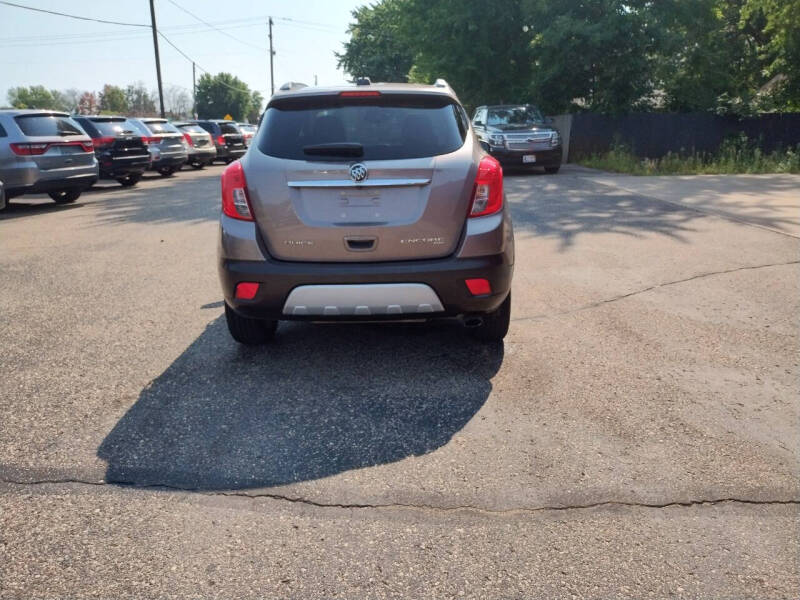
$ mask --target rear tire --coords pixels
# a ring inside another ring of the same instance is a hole
[[[277,321],[271,320],[252,319],[239,315],[226,303],[225,306],[225,315],[228,328],[230,333],[234,340],[242,344],[252,346],[265,344],[273,338],[277,327]]]
[[[502,341],[508,331],[510,323],[511,292],[496,310],[483,316],[483,323],[479,326],[469,330],[471,335],[476,339],[483,342],[495,342]]]
[[[134,173],[128,175],[124,177],[117,178],[118,183],[119,183],[124,187],[131,187],[135,185],[141,180],[142,174],[140,173]]]
[[[560,164],[559,166],[547,167],[545,167],[545,172],[548,174],[557,174],[560,168]]]
[[[158,171],[162,177],[169,177],[173,175],[176,169],[175,167],[163,167],[158,169]]]
[[[64,190],[49,192],[48,195],[58,204],[66,204],[74,202],[80,197],[82,190],[80,189],[67,189],[69,190]]]

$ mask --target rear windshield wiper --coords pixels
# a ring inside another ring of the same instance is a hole
[[[363,156],[364,151],[362,143],[327,143],[323,144],[308,145],[303,147],[303,152],[309,155],[332,156],[355,157]]]
[[[64,130],[66,131],[63,131],[59,132],[59,136],[65,137],[64,136],[80,135],[84,135],[83,133],[72,131]]]

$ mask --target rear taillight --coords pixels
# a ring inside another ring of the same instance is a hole
[[[31,143],[13,143],[9,145],[14,153],[21,156],[28,156],[41,155],[45,154],[50,147],[57,146],[75,146],[79,147],[85,152],[92,152],[94,148],[92,141],[74,141],[72,142]]]
[[[226,145],[226,141],[224,137],[224,136],[221,135],[217,137],[217,144],[222,146]]]
[[[44,154],[50,145],[46,143],[35,144],[25,143],[13,143],[9,145],[15,154],[24,156],[31,155],[39,155]]]
[[[489,215],[499,212],[503,207],[503,175],[500,163],[494,157],[486,156],[480,162],[475,182],[469,217],[476,217]]]
[[[157,136],[144,136],[146,137],[142,137],[142,139],[145,144],[159,144],[162,140],[162,138]]]
[[[234,161],[223,171],[221,179],[222,195],[222,210],[225,215],[232,218],[242,220],[253,221],[252,211],[251,210],[247,192],[246,180],[242,166],[239,161]]]
[[[183,136],[188,146],[193,147],[194,143],[192,138],[189,133],[184,133]]]
[[[101,137],[95,139],[94,143],[96,147],[103,147],[108,146],[113,144],[116,138],[112,136],[107,136],[105,137]]]

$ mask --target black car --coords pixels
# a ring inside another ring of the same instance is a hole
[[[114,116],[74,116],[73,118],[93,140],[94,149],[99,165],[100,177],[116,179],[120,184],[126,187],[135,185],[140,179],[144,171],[150,166],[151,158],[147,147],[134,125],[124,117]]]
[[[511,166],[516,165],[532,167],[543,167],[547,173],[557,173],[560,167],[562,158],[562,144],[560,135],[557,129],[551,125],[549,119],[545,119],[537,107],[528,105],[495,105],[478,107],[473,118],[473,126],[482,147],[503,164]]]
[[[234,122],[225,120],[196,120],[191,123],[195,123],[211,134],[213,140],[217,151],[216,160],[220,160],[226,163],[229,163],[243,156],[247,150],[242,132]]]

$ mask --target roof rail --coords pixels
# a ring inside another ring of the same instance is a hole
[[[279,91],[291,91],[308,87],[305,83],[289,81],[280,86]]]
[[[450,88],[449,83],[448,85],[447,81],[442,78],[437,78],[435,81],[434,85],[435,87],[446,88]]]
[[[358,77],[354,83],[358,86],[371,85],[371,79],[368,77]]]

